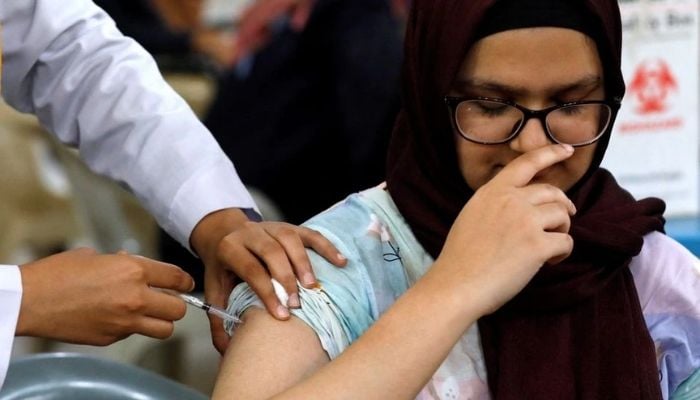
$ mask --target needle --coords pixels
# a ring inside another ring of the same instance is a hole
[[[196,297],[188,294],[178,293],[177,295],[187,303],[201,309],[226,321],[226,320],[231,321],[237,324],[242,323],[240,319],[230,314],[224,310],[218,307],[212,305],[203,301]]]

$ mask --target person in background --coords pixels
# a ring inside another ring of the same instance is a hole
[[[253,1],[246,11],[237,25],[236,30],[233,62],[236,63],[257,51],[268,44],[275,31],[271,28],[278,19],[283,18],[289,19],[289,28],[295,32],[301,32],[305,28],[317,0],[266,0],[264,1]],[[388,0],[392,10],[392,14],[401,21],[405,21],[412,0]]]
[[[35,114],[43,126],[65,143],[78,147],[81,157],[93,171],[109,177],[131,189],[164,228],[183,245],[199,256],[205,265],[206,301],[223,307],[236,278],[246,280],[259,289],[276,318],[289,319],[288,307],[297,307],[295,275],[312,286],[315,282],[303,245],[313,246],[341,266],[345,260],[328,241],[315,231],[290,225],[266,227],[250,221],[258,219],[253,201],[241,183],[232,164],[186,104],[163,80],[152,58],[132,40],[121,35],[108,15],[89,0],[75,0],[65,3],[48,0],[4,0],[0,6],[2,33],[2,96],[7,103],[21,111]],[[0,265],[0,386],[4,379],[14,335],[36,336],[76,343],[105,345],[135,333],[161,338],[171,335],[174,321],[184,316],[185,305],[180,299],[157,290],[191,291],[193,284],[191,278],[175,266],[127,254],[101,255],[87,249],[72,250],[20,266]],[[210,317],[213,340],[219,351],[228,345],[221,320]],[[292,295],[287,305],[279,303],[270,278],[276,278]]]
[[[278,206],[285,221],[299,224],[347,194],[380,182],[384,173],[383,159],[399,102],[398,90],[401,56],[401,22],[393,16],[388,0],[316,0],[302,31],[295,31],[292,17],[273,34],[264,46],[240,63],[250,63],[249,71],[242,73],[243,64],[225,74],[217,86],[218,92],[204,121],[229,157],[236,160],[237,171],[246,184],[263,192]],[[307,175],[322,168],[325,173],[314,173],[311,179]]]
[[[140,44],[150,53],[155,56],[163,55],[183,57],[192,54],[197,54],[205,56],[221,69],[231,66],[234,58],[233,38],[230,34],[214,28],[203,27],[200,20],[201,5],[191,4],[187,7],[177,4],[170,7],[184,7],[191,15],[189,19],[181,22],[175,26],[165,17],[166,12],[162,10],[151,0],[132,0],[128,1],[112,0],[95,0],[96,4],[105,10],[115,21],[119,29],[123,34],[132,38]]]
[[[601,165],[625,88],[621,69],[622,29],[617,0],[414,0],[408,21],[402,82],[402,107],[389,148],[386,184],[354,195],[304,224],[325,233],[348,258],[347,267],[338,269],[310,253],[319,286],[301,290],[302,306],[291,320],[281,324],[262,311],[256,295],[243,284],[233,289],[228,311],[243,318],[242,325],[227,325],[233,341],[226,353],[213,398],[338,399],[639,399],[698,398],[700,383],[700,261],[664,232],[664,202],[656,198],[636,200]]]

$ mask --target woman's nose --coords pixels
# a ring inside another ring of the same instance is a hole
[[[552,142],[547,135],[541,121],[536,118],[531,118],[525,123],[517,137],[510,141],[510,145],[513,150],[521,153],[525,153],[552,144]]]

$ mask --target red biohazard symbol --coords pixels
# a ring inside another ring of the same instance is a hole
[[[638,104],[637,112],[641,114],[656,113],[665,111],[667,107],[666,99],[670,91],[677,89],[677,83],[667,63],[662,60],[658,59],[656,60],[643,62],[637,67],[629,87]]]

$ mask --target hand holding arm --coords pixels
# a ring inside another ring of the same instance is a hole
[[[225,308],[235,280],[239,278],[247,282],[261,299],[270,313],[276,318],[284,320],[290,318],[287,306],[298,307],[299,303],[296,283],[297,279],[308,288],[316,283],[305,248],[310,247],[337,266],[345,265],[345,260],[331,243],[319,233],[310,229],[284,223],[268,222],[250,222],[240,209],[226,209],[209,214],[195,228],[191,237],[192,248],[200,255],[205,265],[205,298],[211,304]],[[228,345],[228,338],[223,329],[222,321],[214,316],[209,315],[214,345],[222,354]],[[270,278],[274,278],[283,285],[290,298],[288,305],[282,305],[276,297]]]
[[[159,291],[153,288],[168,289],[183,292],[190,291],[194,285],[193,278],[175,266],[133,255],[121,254],[101,255],[90,249],[77,249],[62,253],[20,266],[23,292],[16,335],[42,337],[73,343],[97,345],[107,345],[137,333],[156,338],[168,338],[174,330],[173,321],[181,319],[185,315],[186,305],[179,298]]]

